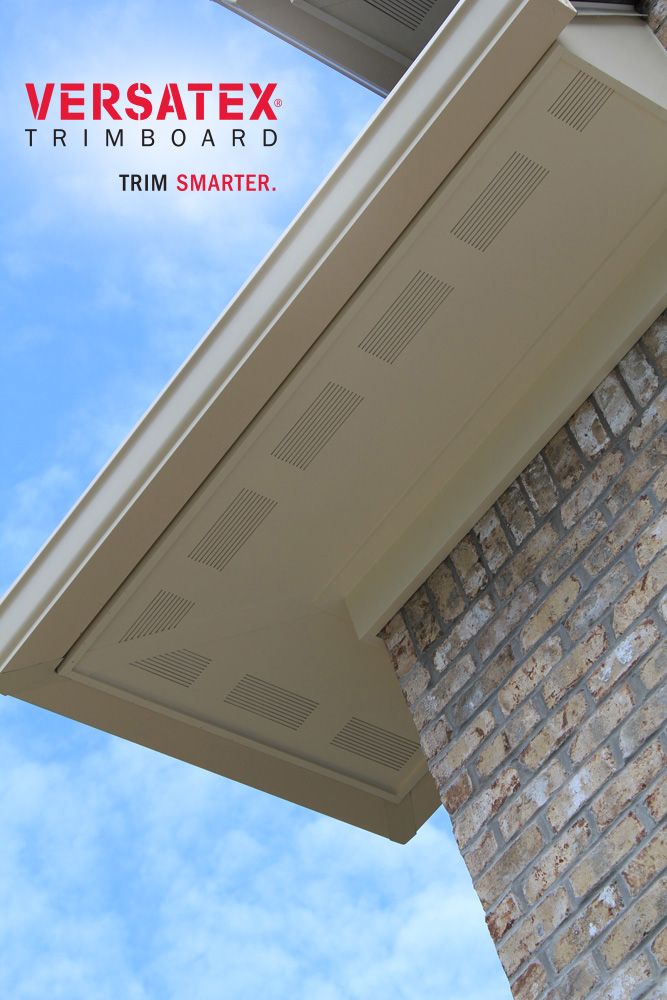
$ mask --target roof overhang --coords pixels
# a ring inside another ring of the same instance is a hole
[[[333,0],[215,0],[215,2],[276,35],[379,94],[387,95],[455,7],[457,0]]]
[[[403,842],[410,837],[438,804],[408,714],[375,633],[667,303],[664,268],[667,251],[667,62],[649,30],[628,18],[571,24],[571,7],[556,0],[506,2],[470,0],[457,8],[338,165],[2,602],[0,690]]]

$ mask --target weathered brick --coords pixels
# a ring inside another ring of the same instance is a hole
[[[542,693],[547,707],[551,709],[560,702],[588,671],[592,665],[605,651],[607,647],[607,640],[604,628],[598,625],[574,647],[558,666],[554,668],[544,682]]]
[[[476,671],[475,681],[450,704],[450,716],[456,725],[461,725],[469,719],[490,694],[496,691],[506,677],[513,671],[516,661],[514,653],[510,646],[506,646],[481,670]]]
[[[643,791],[648,787],[667,762],[667,757],[658,742],[650,745],[624,767],[620,774],[615,777],[593,803],[592,810],[599,828],[605,828]]]
[[[579,769],[553,798],[547,809],[547,818],[554,832],[559,832],[565,825],[592,797],[595,793],[616,770],[613,754],[609,747],[603,747],[583,766]]]
[[[530,649],[547,632],[556,624],[563,619],[568,610],[574,603],[581,590],[581,583],[574,575],[570,575],[554,588],[546,599],[528,620],[521,633],[521,640],[524,650]]]
[[[417,664],[417,655],[404,620],[400,613],[394,616],[380,634],[392,659],[396,673],[399,678],[408,673]]]
[[[508,636],[524,617],[526,613],[539,597],[536,585],[531,582],[523,586],[511,599],[506,607],[501,610],[478,637],[477,644],[482,659],[487,659]]]
[[[661,428],[667,419],[667,389],[664,389],[656,398],[649,408],[645,410],[640,422],[629,431],[628,440],[632,450],[637,451],[643,448],[648,442]]]
[[[474,844],[468,846],[463,852],[464,859],[472,878],[475,879],[487,866],[495,856],[498,850],[498,844],[494,832],[489,829],[482,832],[480,836]]]
[[[571,910],[566,890],[562,887],[555,890],[542,900],[535,908],[515,929],[509,938],[505,938],[498,949],[501,960],[507,974],[511,976],[527,961],[537,949],[562,923],[567,917]]]
[[[578,639],[593,625],[602,618],[618,596],[632,580],[632,572],[626,564],[621,562],[614,565],[588,592],[565,622],[565,627],[573,640]]]
[[[568,928],[558,936],[551,948],[552,961],[556,970],[560,971],[590,946],[590,942],[602,932],[613,920],[622,908],[622,900],[617,885],[610,884],[605,887],[597,895],[583,910],[580,916],[571,923]]]
[[[404,608],[404,614],[412,630],[418,651],[424,650],[440,636],[441,631],[432,608],[426,588],[422,586],[407,603]]]
[[[609,877],[621,860],[641,842],[646,832],[642,824],[634,813],[630,812],[591,847],[585,856],[570,873],[569,880],[576,897],[584,897]]]
[[[541,849],[544,842],[542,833],[536,825],[527,828],[514,842],[488,869],[478,880],[476,888],[483,905],[486,910],[495,902],[521,872],[526,868]]]
[[[493,615],[495,611],[495,606],[493,600],[489,594],[485,594],[463,615],[436,650],[434,657],[434,665],[438,671],[443,670],[465,647]]]
[[[547,993],[544,1000],[590,1000],[593,988],[600,982],[600,974],[592,957],[587,955],[566,971],[558,981],[556,988]]]
[[[667,377],[667,310],[655,321],[641,339],[641,343],[654,368],[663,378]],[[661,0],[665,18],[667,18],[667,7],[665,0]]]
[[[566,428],[562,428],[545,447],[544,452],[553,470],[558,483],[565,492],[569,492],[576,484],[584,473],[584,465],[572,443]]]
[[[658,684],[666,679],[667,671],[667,643],[662,643],[649,654],[642,663],[639,669],[639,676],[646,690],[649,691]]]
[[[535,526],[535,520],[522,491],[517,481],[514,481],[497,501],[497,505],[507,525],[516,544],[520,545],[531,533]]]
[[[454,773],[470,756],[494,727],[495,723],[492,713],[485,709],[477,715],[467,727],[456,738],[452,739],[444,755],[432,768],[432,773],[436,781],[440,783],[448,782]],[[422,746],[424,743],[424,733],[422,733]],[[424,748],[425,755],[430,756],[427,752]]]
[[[644,612],[653,599],[667,584],[667,552],[655,560],[644,574],[618,603],[614,610],[613,621],[614,629],[617,635],[624,633],[629,626]]]
[[[457,618],[465,609],[465,603],[459,591],[450,568],[447,564],[443,563],[428,577],[427,586],[433,596],[437,610],[444,622],[450,622]]]
[[[494,909],[487,914],[486,919],[487,926],[494,942],[499,942],[511,928],[521,915],[519,906],[514,896],[510,893],[500,901]]]
[[[594,392],[594,397],[600,408],[613,434],[618,436],[624,431],[632,420],[636,411],[622,386],[617,374],[613,372],[603,380]]]
[[[565,741],[575,728],[580,725],[587,712],[586,698],[583,692],[579,692],[572,697],[560,708],[552,714],[542,728],[524,749],[520,756],[524,765],[534,771],[548,759]]]
[[[413,706],[427,688],[430,681],[430,674],[422,665],[418,664],[411,672],[400,679],[400,685],[406,701],[409,706]]]
[[[473,528],[478,540],[490,571],[495,573],[509,557],[512,551],[499,519],[493,507]]]
[[[628,1000],[639,996],[641,991],[652,978],[652,971],[647,958],[643,954],[635,957],[622,968],[617,970],[607,986],[598,991],[591,1000]],[[651,1000],[650,995],[642,994],[642,1000]]]
[[[598,700],[606,696],[616,683],[645,653],[649,651],[659,638],[659,634],[653,622],[648,618],[637,626],[613,648],[598,667],[594,669],[588,681],[588,686],[593,696]]]
[[[415,707],[414,712],[415,725],[420,730],[444,710],[445,706],[449,704],[454,696],[475,673],[476,667],[473,659],[469,654],[458,659],[445,670],[444,674],[430,690],[426,692]]]
[[[560,638],[556,635],[549,638],[528,657],[514,673],[509,680],[500,690],[498,696],[498,702],[505,715],[509,715],[538,685],[548,672],[561,657],[562,647]]]
[[[634,496],[644,488],[658,471],[664,468],[667,455],[667,435],[663,434],[650,443],[644,452],[639,454],[614,484],[610,490],[606,500],[606,505],[610,513],[614,516],[631,501]]]
[[[529,498],[538,515],[543,516],[553,510],[557,503],[557,491],[543,457],[539,453],[535,458],[526,468],[520,477]]]
[[[653,509],[649,498],[644,494],[627,510],[621,515],[613,526],[604,535],[584,563],[584,568],[593,577],[597,576],[627,545],[653,517]]]
[[[655,478],[653,485],[654,492],[659,502],[663,503],[667,501],[667,467]]]
[[[667,777],[663,774],[657,786],[646,797],[645,804],[650,814],[656,823],[661,821],[667,814]]]
[[[623,726],[620,733],[619,744],[624,757],[629,757],[633,754],[659,729],[665,727],[667,720],[667,687],[662,687],[653,693],[647,700]]]
[[[479,557],[471,534],[467,534],[453,550],[451,557],[467,597],[474,598],[484,587],[488,581],[488,575]]]
[[[651,949],[657,960],[662,966],[667,966],[667,927],[656,936]]]
[[[531,867],[523,886],[524,895],[529,903],[535,903],[584,850],[588,844],[592,835],[591,827],[584,817],[579,819],[554,842]]]
[[[496,576],[494,581],[497,592],[503,598],[511,596],[521,584],[525,583],[539,565],[553,550],[558,540],[558,535],[555,529],[550,523],[546,523],[530,538]]]
[[[651,526],[645,530],[634,546],[635,557],[639,565],[644,568],[661,552],[667,547],[667,512],[663,512]]]
[[[561,518],[566,529],[571,528],[574,524],[592,505],[599,496],[606,490],[616,477],[620,475],[624,465],[624,455],[620,452],[612,452],[607,454],[585,478],[580,483],[571,495],[561,506]]]
[[[616,690],[613,695],[606,699],[594,713],[581,723],[569,747],[570,756],[573,762],[578,764],[597,748],[632,710],[634,706],[634,698],[628,685],[624,685]]]
[[[487,777],[491,774],[502,764],[513,749],[517,747],[540,721],[540,715],[531,703],[527,702],[518,709],[512,716],[509,722],[498,733],[488,740],[475,761],[475,767],[480,777]]]
[[[599,511],[593,510],[578,522],[565,538],[553,551],[550,557],[545,563],[540,575],[543,582],[549,586],[553,584],[576,562],[579,557],[606,527],[606,521]]]
[[[455,819],[454,824],[454,831],[459,847],[463,848],[498,811],[509,796],[513,794],[520,786],[520,782],[517,772],[514,768],[507,768],[496,779],[492,784],[488,786],[475,797]]]
[[[449,814],[452,815],[469,799],[473,791],[471,779],[467,772],[463,771],[450,785],[442,795],[442,801]]]
[[[505,840],[509,841],[525,824],[547,801],[554,791],[561,786],[566,776],[562,764],[556,759],[542,769],[538,775],[531,780],[529,784],[513,797],[501,814],[498,821],[500,831]]]
[[[512,994],[515,1000],[536,1000],[543,992],[547,982],[547,977],[544,968],[540,962],[533,961],[521,973],[514,982],[512,986]]]
[[[639,347],[635,345],[626,355],[619,364],[620,371],[633,396],[642,407],[646,406],[656,393],[659,383],[657,375]]]
[[[438,755],[444,747],[448,745],[452,739],[453,733],[452,727],[445,718],[438,718],[433,725],[423,730],[420,734],[420,740],[423,752],[427,759],[432,759]]]
[[[608,968],[616,968],[626,957],[645,937],[649,935],[658,922],[663,919],[667,910],[667,877],[664,877],[648,889],[619,919],[600,946],[600,951]]]
[[[584,402],[575,413],[569,423],[570,427],[579,446],[585,455],[590,459],[594,458],[606,448],[610,440],[600,420],[594,405],[590,399]]]
[[[667,833],[664,829],[657,831],[651,839],[626,866],[623,870],[623,875],[631,891],[635,895],[639,892],[652,880],[667,869]]]

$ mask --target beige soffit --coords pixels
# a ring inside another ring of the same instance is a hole
[[[502,486],[510,468],[532,456],[551,426],[660,308],[665,285],[650,264],[667,231],[664,64],[642,24],[587,35],[574,26],[555,45],[573,10],[553,0],[506,3],[463,3],[417,59],[378,113],[4,600],[0,625],[0,690],[403,842],[436,808],[435,793],[385,654],[371,634],[447,543]],[[418,542],[433,529],[432,510],[443,518],[420,567],[397,557],[413,529]],[[612,73],[617,48],[635,50],[621,80]],[[464,501],[442,507],[444,494]]]
[[[214,0],[219,4],[267,30],[381,95],[389,92],[456,6],[456,0]]]

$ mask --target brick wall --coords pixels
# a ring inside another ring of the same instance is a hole
[[[515,997],[521,1000],[667,998],[667,780],[667,594],[667,316],[665,312],[382,632],[419,733],[423,748],[475,886]]]
[[[667,0],[641,0],[635,4],[638,11],[647,17],[648,24],[664,47],[667,48]]]

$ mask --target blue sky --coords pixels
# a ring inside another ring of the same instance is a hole
[[[378,98],[206,0],[138,0],[134,2],[5,0],[0,17],[4,52],[0,75],[3,115],[0,384],[0,591],[8,587],[376,109]],[[315,1000],[440,997],[446,1000],[506,1000],[510,994],[444,811],[440,811],[405,848],[4,697],[0,709],[0,994],[11,1000],[146,1000],[284,998]],[[151,151],[48,146],[46,128],[36,148],[28,150],[23,130],[31,124],[24,81],[224,80],[278,80],[282,106],[277,149],[200,151],[194,143],[177,152],[163,145]],[[116,174],[128,170],[191,170],[270,170],[278,190],[270,195],[122,195]]]

